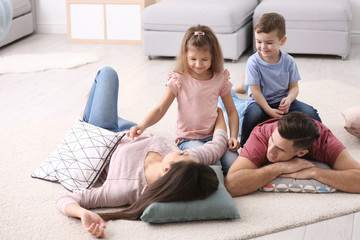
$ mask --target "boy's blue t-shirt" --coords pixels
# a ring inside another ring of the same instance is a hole
[[[248,60],[246,64],[246,85],[260,85],[261,90],[263,95],[269,104],[273,104],[279,102],[288,95],[289,84],[296,82],[300,80],[300,76],[295,62],[292,56],[281,50],[280,49],[281,55],[279,62],[275,64],[270,64],[263,61],[257,52],[252,55]],[[248,93],[249,97],[247,100],[246,106],[255,101],[249,87]]]

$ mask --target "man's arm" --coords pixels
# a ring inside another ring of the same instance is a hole
[[[239,156],[230,168],[228,173],[225,179],[225,185],[230,194],[234,197],[244,195],[255,191],[264,186],[280,175],[286,173],[293,173],[299,171],[303,169],[315,167],[311,162],[302,159],[296,158],[288,161],[275,163],[259,168],[258,168],[248,159],[244,157]]]
[[[317,180],[325,184],[345,192],[356,193],[360,193],[360,163],[353,158],[345,148],[340,153],[335,162],[332,169],[324,169],[315,167],[313,168],[305,169],[301,171],[290,174],[285,174],[281,176],[294,178],[299,179],[309,179],[309,178]]]

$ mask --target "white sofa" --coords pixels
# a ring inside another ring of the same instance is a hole
[[[186,30],[191,26],[199,24],[211,27],[218,37],[223,53],[225,59],[229,59],[236,61],[243,52],[251,45],[252,33],[252,17],[254,10],[258,3],[258,0],[199,0],[195,1],[191,0],[165,0],[145,8],[142,15],[143,43],[145,55],[150,56],[176,56],[178,54],[182,39]]]
[[[284,16],[286,20],[286,29],[287,41],[283,47],[284,51],[295,54],[311,54],[334,55],[340,56],[344,59],[348,56],[350,48],[350,37],[352,17],[351,5],[349,0],[263,0],[255,9],[253,17],[253,23],[255,24],[259,17],[265,13],[272,12],[276,12]]]
[[[274,12],[282,14],[286,20],[288,39],[283,49],[289,53],[300,54],[316,54],[337,55],[345,59],[348,55],[350,47],[350,31],[352,19],[350,0],[233,0],[163,0],[144,9],[142,17],[143,39],[144,54],[150,58],[154,56],[177,56],[182,38],[187,28],[193,25],[202,24],[211,27],[218,37],[225,59],[237,60],[247,47],[253,45],[253,25],[263,13]]]
[[[11,0],[13,11],[13,19],[11,23],[10,29],[5,37],[0,43],[0,47],[1,47],[21,38],[34,32],[36,28],[35,17],[35,0]]]

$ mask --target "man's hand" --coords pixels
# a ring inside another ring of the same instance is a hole
[[[314,174],[316,174],[316,171],[317,167],[313,167],[309,168],[303,169],[293,173],[283,174],[279,176],[282,177],[287,178],[300,179],[312,179],[314,178]]]
[[[288,161],[280,162],[274,164],[281,164],[281,170],[282,174],[279,175],[283,177],[288,176],[290,177],[291,174],[294,174],[300,171],[315,167],[316,165],[304,159],[298,158],[296,157]]]

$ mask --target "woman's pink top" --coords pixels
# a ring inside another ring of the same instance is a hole
[[[126,136],[123,138],[112,156],[109,164],[107,176],[105,181],[101,187],[74,192],[61,197],[57,201],[57,207],[59,211],[66,215],[65,208],[69,203],[74,203],[88,209],[99,207],[116,207],[134,203],[143,192],[147,186],[144,170],[144,162],[145,158],[149,152],[156,152],[163,156],[167,155],[171,151],[180,151],[164,137],[154,136],[146,130],[143,134],[134,140]],[[202,163],[208,165],[214,164],[225,152],[227,145],[227,133],[223,130],[216,130],[214,134],[213,140],[197,148],[187,150],[190,155],[196,158]]]
[[[167,84],[177,99],[178,105],[176,132],[177,137],[175,141],[177,143],[183,139],[188,139],[192,140],[197,139],[202,139],[213,135],[213,130],[217,116],[218,98],[227,95],[231,89],[232,83],[229,81],[230,75],[227,69],[221,74],[214,74],[213,78],[209,80],[198,80],[193,78],[188,74],[170,73],[169,80]]]

